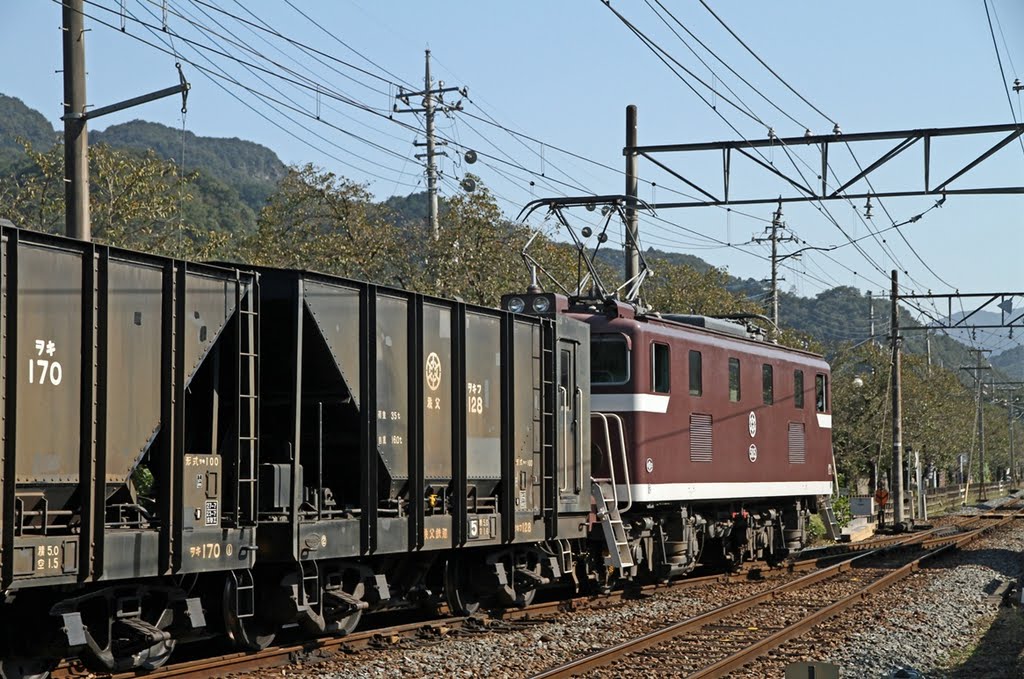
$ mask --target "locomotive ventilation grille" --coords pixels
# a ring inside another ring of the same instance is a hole
[[[788,434],[789,464],[802,464],[806,462],[805,447],[805,427],[803,422],[790,422],[789,427]]]
[[[691,413],[690,418],[690,462],[712,462],[712,415]]]

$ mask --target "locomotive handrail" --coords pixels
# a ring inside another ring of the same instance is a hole
[[[624,436],[624,424],[620,416],[614,413],[608,414],[591,411],[592,417],[601,417],[605,436],[607,456],[613,497],[613,501],[620,512],[628,511],[632,506],[633,501],[630,483]],[[611,439],[608,421],[609,417],[614,418],[618,424],[620,449],[621,452],[625,485],[627,493],[627,502],[625,506],[620,508],[614,466],[614,462],[611,449]]]
[[[560,405],[562,412],[563,428],[562,426],[563,450],[563,463],[562,467],[564,476],[564,485],[559,485],[559,491],[564,492],[568,490],[568,476],[569,472],[568,459],[568,423],[569,409],[568,392],[565,386],[558,386],[560,397]]]
[[[583,426],[580,426],[575,433],[575,450],[577,461],[578,472],[575,476],[576,480],[575,490],[577,494],[582,491],[583,468],[583,438],[581,430]],[[576,407],[575,412],[577,420],[579,422],[579,415],[582,411],[582,389],[577,386],[575,390],[575,403]]]
[[[632,508],[633,501],[629,473],[629,469],[626,452],[626,446],[624,438],[624,424],[620,416],[614,413],[609,416],[614,417],[618,424],[620,449],[621,453],[623,467],[624,481],[627,493],[627,503],[625,507],[619,509],[621,513],[627,511]],[[611,451],[609,446],[609,457],[611,457]]]

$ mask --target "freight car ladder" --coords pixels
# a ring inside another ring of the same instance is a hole
[[[236,308],[238,312],[238,428],[238,442],[237,489],[238,515],[237,525],[255,525],[256,515],[256,495],[258,447],[258,402],[259,358],[258,317],[256,303],[258,282],[256,279],[246,292],[241,280],[236,287]]]

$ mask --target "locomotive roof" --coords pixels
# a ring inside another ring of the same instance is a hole
[[[573,309],[568,312],[585,320],[594,328],[594,320],[603,319],[611,330],[620,331],[629,328],[641,328],[645,325],[649,327],[659,328],[671,335],[689,336],[701,336],[729,343],[742,344],[745,350],[753,353],[780,354],[796,354],[803,357],[825,361],[824,357],[820,354],[803,349],[773,343],[716,329],[712,327],[704,327],[663,315],[652,313],[632,315],[620,305],[620,313],[615,315],[591,311],[587,312]],[[703,317],[712,320],[724,321],[713,317]],[[583,318],[590,315],[590,319]]]

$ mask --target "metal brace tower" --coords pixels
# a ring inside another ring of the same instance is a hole
[[[457,101],[453,104],[447,104],[444,100],[444,93],[457,92],[463,97],[469,96],[466,87],[445,87],[444,82],[439,80],[436,89],[433,85],[430,67],[430,49],[425,51],[425,65],[424,90],[417,92],[407,92],[400,88],[393,110],[396,113],[425,113],[426,142],[415,142],[415,146],[426,146],[426,153],[416,154],[417,159],[426,160],[426,171],[428,190],[428,225],[432,236],[435,240],[439,238],[437,183],[439,175],[435,159],[438,155],[447,156],[447,152],[435,150],[437,145],[446,145],[445,141],[437,142],[435,136],[435,115],[438,111],[445,113],[462,110],[462,100]],[[397,101],[401,101],[408,107],[412,97],[422,97],[422,108],[411,108],[399,109]]]

